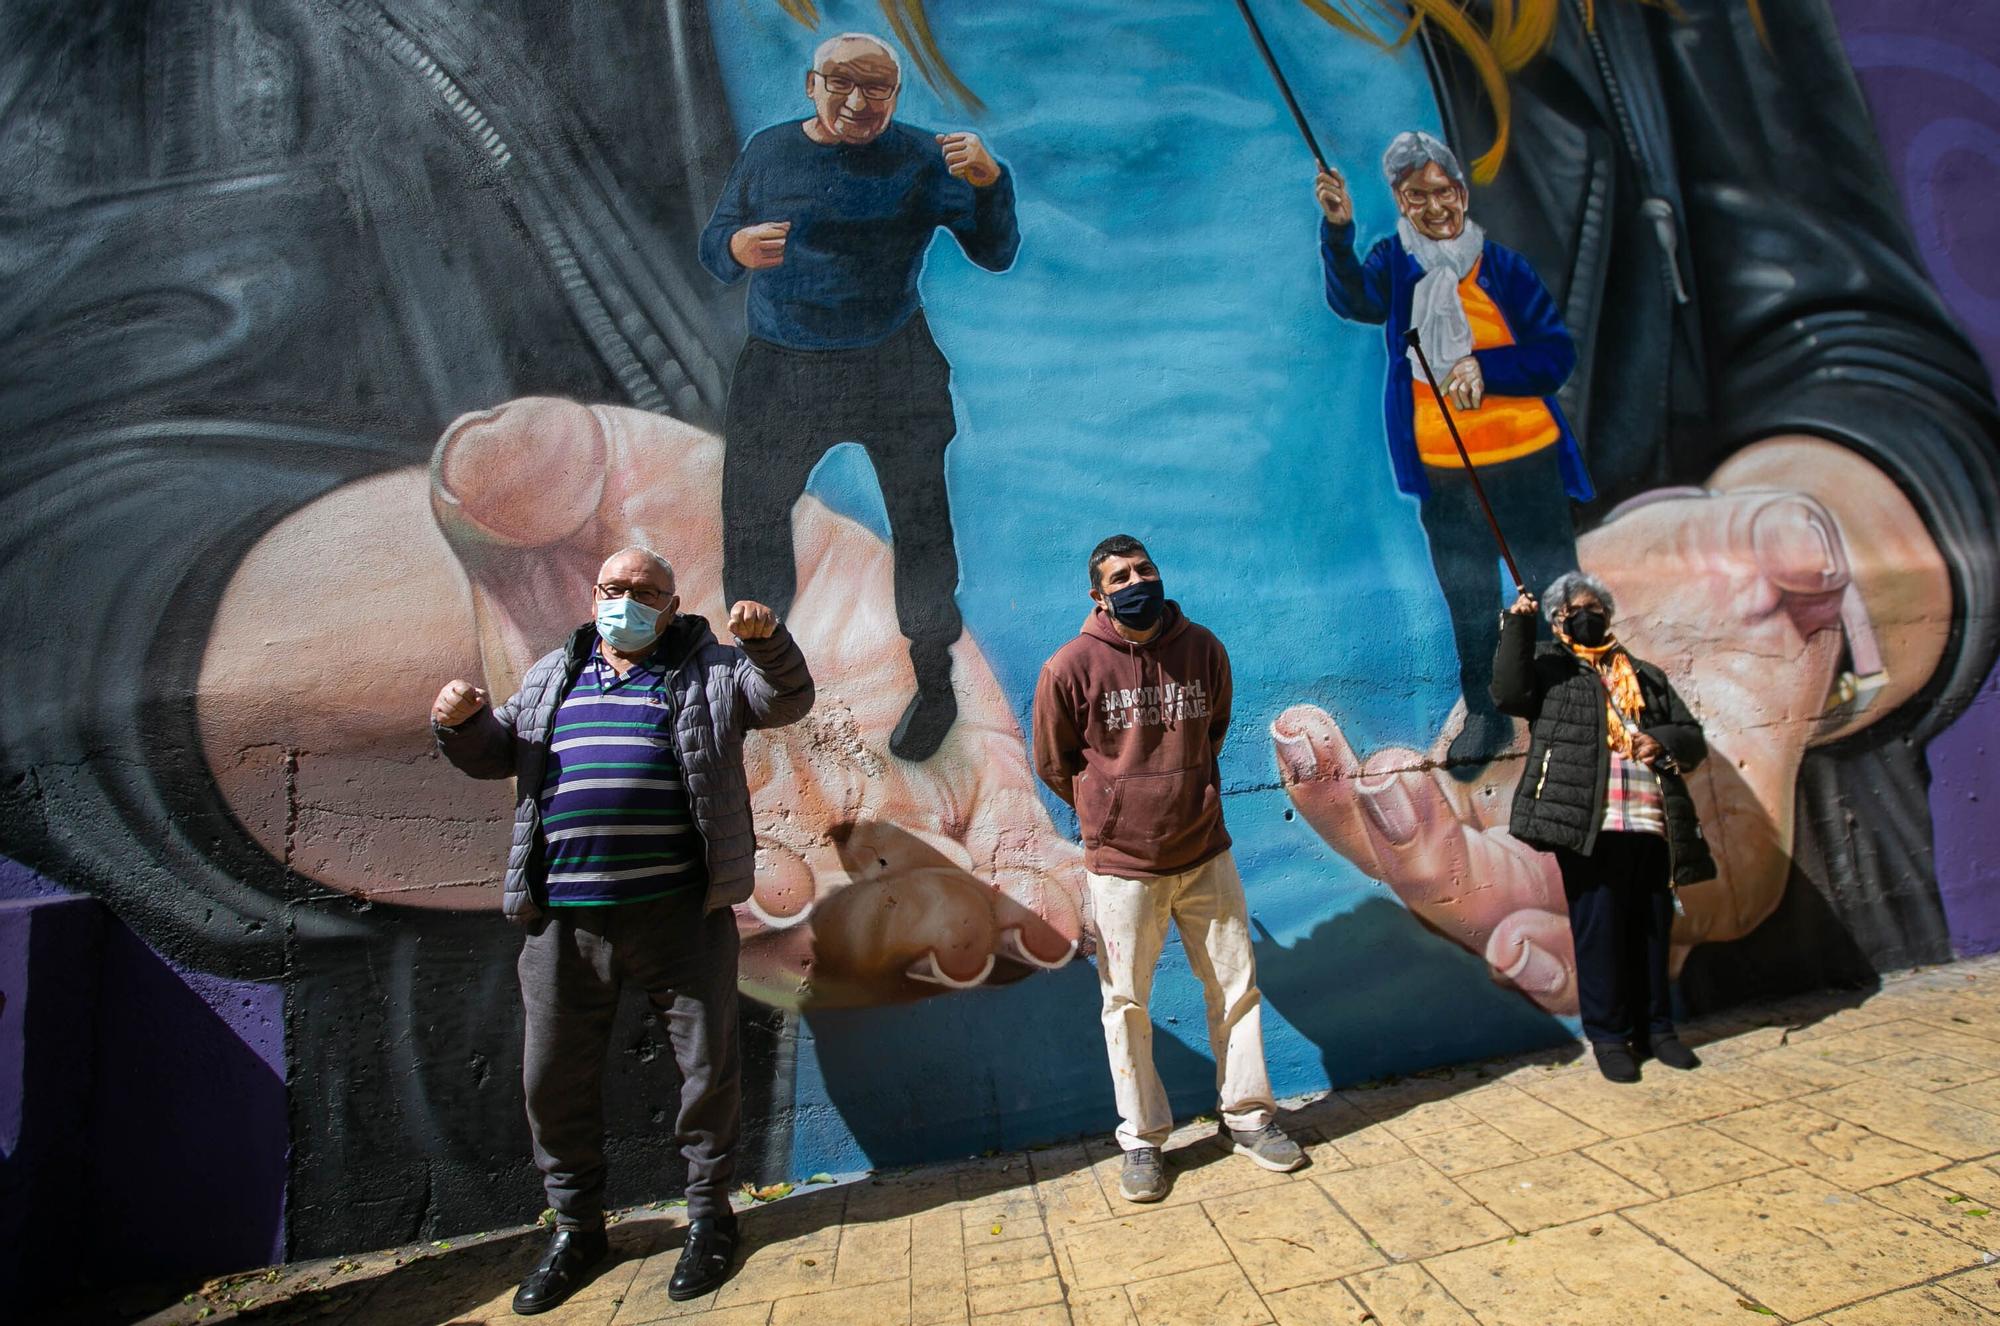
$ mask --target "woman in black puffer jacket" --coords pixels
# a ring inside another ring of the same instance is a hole
[[[1614,598],[1596,578],[1575,571],[1560,578],[1545,593],[1556,642],[1535,645],[1535,599],[1524,592],[1505,615],[1491,690],[1499,709],[1531,723],[1529,756],[1514,801],[1510,830],[1518,840],[1554,852],[1560,868],[1574,937],[1582,1023],[1604,1077],[1616,1082],[1637,1082],[1639,1057],[1646,1054],[1671,1067],[1691,1070],[1700,1061],[1675,1035],[1668,978],[1668,950],[1675,906],[1673,888],[1712,878],[1716,872],[1684,778],[1708,753],[1700,727],[1658,667],[1631,656],[1610,632]]]

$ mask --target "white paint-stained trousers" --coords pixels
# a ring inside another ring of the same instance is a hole
[[[1100,938],[1097,961],[1102,997],[1102,1017],[1120,1122],[1116,1136],[1123,1149],[1162,1145],[1172,1127],[1171,1109],[1152,1054],[1153,1028],[1147,1004],[1170,920],[1179,927],[1188,960],[1203,988],[1211,1050],[1216,1063],[1220,1112],[1229,1129],[1252,1131],[1271,1122],[1275,1109],[1262,1044],[1261,1005],[1244,891],[1232,855],[1227,851],[1196,868],[1176,875],[1136,879],[1090,873],[1086,876]]]

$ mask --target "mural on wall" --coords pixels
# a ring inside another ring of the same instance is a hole
[[[11,14],[0,152],[21,187],[0,221],[9,285],[0,588],[12,605],[0,718],[0,850],[68,889],[97,894],[180,968],[284,989],[293,1155],[286,1218],[298,1253],[516,1218],[535,1193],[519,1096],[518,936],[495,913],[511,791],[458,778],[432,756],[423,717],[441,680],[467,675],[501,696],[574,621],[605,552],[643,541],[675,563],[686,610],[717,620],[738,596],[781,605],[821,684],[813,715],[746,748],[760,835],[758,891],[743,910],[750,1155],[773,1177],[1109,1126],[1073,819],[1034,784],[1021,735],[1037,668],[1082,616],[1085,554],[1107,532],[1138,534],[1236,662],[1238,734],[1222,761],[1229,820],[1258,926],[1272,1076],[1281,1094],[1550,1040],[1576,1006],[1567,926],[1553,865],[1503,833],[1520,736],[1481,707],[1500,577],[1475,511],[1408,483],[1426,433],[1398,352],[1340,318],[1397,323],[1429,272],[1421,244],[1388,290],[1348,271],[1400,217],[1375,162],[1408,129],[1449,142],[1472,175],[1469,196],[1418,203],[1475,219],[1575,357],[1514,385],[1487,368],[1477,403],[1536,472],[1510,506],[1538,577],[1576,560],[1615,589],[1630,646],[1668,670],[1717,752],[1693,783],[1723,874],[1684,893],[1682,990],[1699,1006],[1951,955],[1933,863],[1924,752],[1993,668],[2000,429],[1984,373],[1925,277],[1827,12],[1805,6],[1547,4],[1390,30],[1271,0],[1258,13],[1345,172],[1337,199],[1318,184],[1230,6],[1075,0],[972,6],[803,6],[199,0],[78,7],[49,2]],[[660,1125],[674,1085],[636,1008],[626,1010],[607,1092],[619,1201],[663,1192],[679,1164]],[[1171,955],[1155,996],[1163,1072],[1181,1100],[1212,1092],[1195,981]],[[1474,356],[1532,339],[1514,301],[1446,258]],[[880,189],[817,165],[808,120],[881,156]]]

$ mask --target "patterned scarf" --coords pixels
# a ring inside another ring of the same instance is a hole
[[[1587,647],[1564,638],[1565,646],[1597,670],[1607,689],[1607,743],[1621,758],[1632,759],[1631,736],[1645,707],[1636,670],[1629,654],[1614,638],[1597,647]]]

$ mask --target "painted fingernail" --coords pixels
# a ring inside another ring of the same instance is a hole
[[[992,972],[995,962],[994,955],[988,954],[977,974],[968,979],[961,980],[954,978],[944,971],[934,951],[925,954],[910,965],[905,974],[911,979],[955,989],[968,989],[982,984]]]
[[[1568,969],[1554,955],[1534,943],[1524,940],[1518,943],[1515,961],[1501,974],[1517,987],[1531,994],[1553,994],[1564,988],[1569,979]]]
[[[1274,723],[1271,730],[1281,767],[1295,781],[1308,781],[1315,777],[1318,771],[1316,755],[1309,741],[1301,734],[1284,729]]]
[[[1360,783],[1361,804],[1378,830],[1391,842],[1402,846],[1414,839],[1420,827],[1413,799],[1403,782],[1403,774],[1391,774],[1378,784]]]

